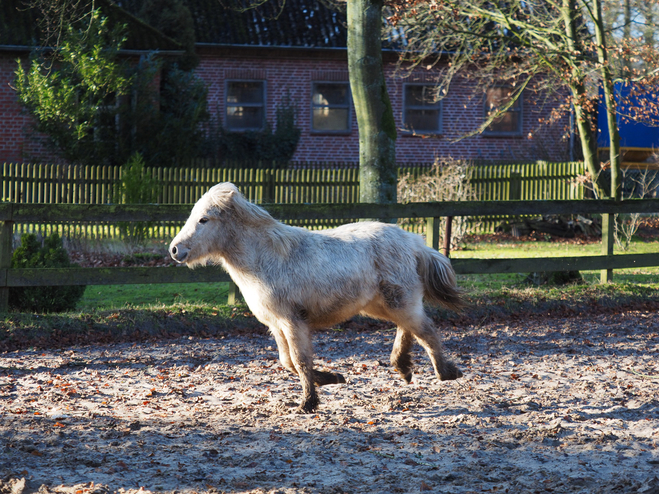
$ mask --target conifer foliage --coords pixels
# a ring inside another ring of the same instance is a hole
[[[24,312],[58,312],[75,309],[77,303],[83,296],[86,286],[76,285],[68,286],[15,287],[9,290],[9,304],[12,309]],[[67,252],[63,246],[62,240],[56,232],[44,239],[42,244],[35,234],[27,234],[22,236],[20,246],[13,252],[11,268],[59,268],[76,267],[70,260]]]

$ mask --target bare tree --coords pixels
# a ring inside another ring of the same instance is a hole
[[[594,183],[598,196],[620,199],[620,175],[621,155],[619,145],[617,103],[614,93],[614,83],[623,76],[617,61],[623,47],[631,62],[627,80],[649,84],[656,84],[656,56],[647,47],[648,29],[614,36],[615,30],[622,31],[622,27],[607,26],[604,19],[607,7],[603,0],[405,0],[392,2],[387,35],[398,39],[405,52],[402,61],[407,68],[434,65],[442,67],[437,96],[442,98],[456,73],[474,79],[483,86],[499,83],[514,84],[514,89],[503,104],[493,109],[477,131],[482,131],[511,108],[524,91],[568,91],[569,95],[560,111],[573,111],[586,167]],[[597,150],[595,114],[599,87],[603,88],[609,126],[611,183],[605,184]]]
[[[347,0],[348,47],[348,62],[350,83],[359,129],[360,187],[360,201],[375,203],[396,203],[397,179],[395,145],[397,135],[392,108],[385,82],[381,50],[382,42],[382,0]]]

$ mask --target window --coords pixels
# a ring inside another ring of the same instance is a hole
[[[228,129],[237,131],[250,130],[260,130],[264,127],[265,117],[264,107],[265,97],[265,83],[262,81],[228,81],[226,91],[226,125]]]
[[[403,125],[408,130],[417,133],[441,133],[442,109],[442,105],[441,101],[435,101],[435,95],[436,87],[432,85],[412,84],[406,84],[404,88],[404,102]]]
[[[522,100],[521,95],[506,112],[491,123],[485,131],[488,134],[521,134],[521,126]],[[503,106],[509,103],[513,88],[509,86],[496,86],[488,88],[486,94],[484,111],[486,117],[494,110]]]
[[[312,93],[312,131],[319,132],[350,132],[350,92],[348,83],[325,83],[318,82],[313,84]]]

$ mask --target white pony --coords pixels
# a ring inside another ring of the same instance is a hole
[[[209,190],[195,205],[184,227],[171,243],[169,250],[173,259],[192,267],[212,262],[223,266],[240,289],[247,304],[258,320],[269,327],[275,338],[283,366],[300,377],[303,390],[302,412],[311,412],[320,404],[314,385],[345,383],[343,375],[314,370],[310,330],[317,328],[326,328],[360,314],[391,321],[398,326],[390,362],[408,383],[412,380],[411,347],[415,339],[426,349],[439,380],[457,379],[463,375],[453,363],[444,359],[440,340],[433,322],[425,313],[423,299],[456,311],[464,306],[449,259],[425,246],[421,238],[392,225],[375,222],[358,222],[330,230],[312,231],[286,225],[273,219],[265,210],[247,201],[232,183],[220,183]]]

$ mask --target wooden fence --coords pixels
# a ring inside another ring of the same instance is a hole
[[[292,169],[166,168],[147,168],[145,172],[159,184],[154,202],[160,204],[194,203],[214,184],[227,181],[235,183],[250,201],[258,203],[296,204],[313,203],[356,203],[359,199],[359,169],[355,167],[316,168],[302,167]],[[121,167],[101,166],[81,166],[4,163],[2,167],[2,201],[26,204],[39,203],[62,204],[109,204],[122,202],[117,186],[121,179]],[[471,182],[479,200],[566,200],[583,198],[583,187],[574,185],[576,177],[582,173],[583,164],[578,162],[566,163],[535,162],[526,164],[479,165],[470,167]],[[37,231],[45,235],[55,231],[69,238],[81,237],[89,239],[120,237],[121,233],[115,222],[82,220],[78,222],[52,223],[38,223],[34,220],[28,223],[16,223],[16,232]],[[181,226],[180,222],[159,222],[151,234],[160,239],[173,237]],[[491,215],[477,220],[480,230],[489,231],[502,219]],[[429,167],[420,165],[399,167],[399,174],[420,174]],[[327,219],[322,221],[322,227],[339,225],[347,220]],[[299,220],[292,223],[304,226],[318,224],[319,220]]]
[[[595,200],[531,201],[493,201],[395,204],[388,205],[366,204],[274,204],[264,206],[275,217],[282,220],[340,220],[350,218],[426,218],[428,222],[426,242],[434,248],[438,248],[437,226],[440,217],[453,216],[568,214],[601,214],[603,219],[602,255],[596,256],[536,258],[522,259],[457,259],[452,261],[457,274],[480,273],[508,273],[542,271],[588,270],[602,270],[602,281],[610,281],[613,269],[659,266],[659,253],[623,255],[613,255],[613,215],[625,213],[659,214],[659,199],[639,199],[619,202]],[[205,268],[194,270],[166,267],[21,269],[11,268],[13,222],[39,221],[43,223],[86,220],[103,222],[114,221],[186,221],[190,211],[190,205],[133,205],[27,204],[5,203],[0,205],[0,312],[7,310],[8,291],[10,287],[31,286],[93,285],[205,282],[229,281],[228,275],[219,268]]]
[[[260,203],[351,203],[359,201],[359,168],[300,168],[291,169],[165,168],[146,168],[147,175],[157,181],[159,188],[154,202],[161,204],[195,203],[212,185],[227,181],[235,183],[250,201]],[[3,163],[2,168],[2,202],[32,203],[106,204],[122,202],[116,187],[122,177],[122,168],[117,166],[88,166]],[[575,185],[574,179],[583,172],[583,164],[579,162],[553,163],[539,161],[532,163],[471,166],[471,179],[479,200],[563,200],[583,198],[583,188]],[[421,164],[400,166],[398,174],[419,173],[429,168]]]

